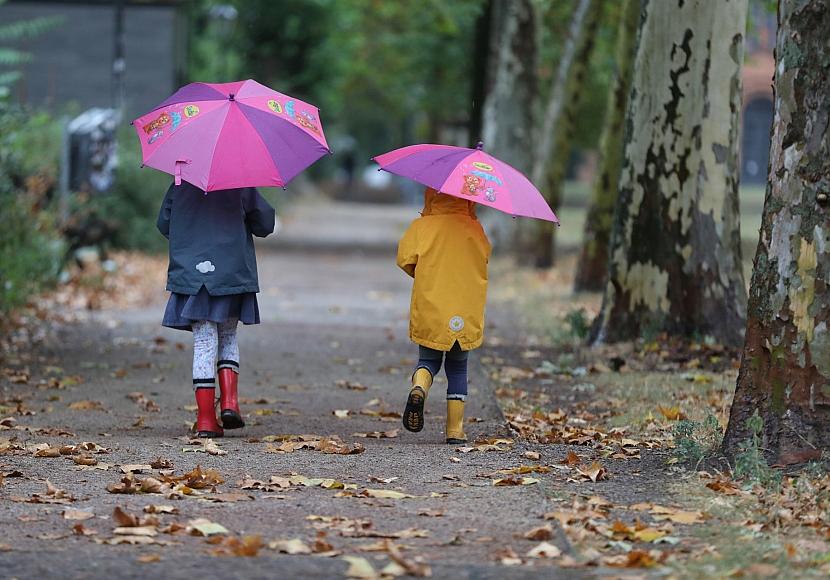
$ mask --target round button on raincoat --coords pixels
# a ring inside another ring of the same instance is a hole
[[[413,342],[436,350],[449,351],[457,341],[464,351],[479,347],[483,341],[484,318],[487,284],[487,268],[491,247],[482,227],[475,215],[474,203],[427,188],[422,216],[413,221],[398,244],[397,265],[414,278],[410,312],[410,337]]]

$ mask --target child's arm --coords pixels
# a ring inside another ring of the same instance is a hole
[[[252,234],[258,237],[265,237],[274,232],[276,216],[274,208],[263,198],[256,188],[247,188],[243,191],[242,200],[243,206],[246,216],[245,220]]]
[[[172,194],[174,186],[172,184],[166,193],[160,209],[157,221],[157,227],[160,232],[165,238],[169,239],[170,220],[172,207]]]
[[[399,242],[397,256],[397,265],[410,276],[414,278],[418,257],[417,241],[415,224],[411,224]]]

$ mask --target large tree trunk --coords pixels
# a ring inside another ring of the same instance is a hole
[[[550,92],[533,163],[531,181],[542,190],[549,204],[555,208],[560,204],[565,174],[570,155],[575,116],[585,84],[589,59],[593,48],[601,10],[601,2],[597,0],[579,0],[573,15],[569,33]],[[554,230],[552,224],[545,222],[536,222],[533,228],[528,228],[535,238],[528,256],[537,268],[546,268],[552,266],[554,257]]]
[[[779,5],[776,56],[774,129],[771,141],[769,175],[760,236],[751,283],[746,340],[734,399],[723,448],[731,456],[748,436],[746,421],[757,410],[763,420],[763,446],[768,460],[792,464],[816,451],[830,450],[830,202],[830,88],[828,31],[830,27],[830,4],[825,0],[781,0]]]
[[[538,25],[534,0],[493,0],[491,38],[494,44],[495,64],[495,73],[484,104],[482,128],[484,149],[526,174],[530,172],[532,160],[528,154],[534,147],[534,113],[536,106],[537,86]],[[489,235],[496,246],[511,239],[514,234],[514,220],[507,216],[494,211],[485,213],[482,217]]]
[[[578,260],[574,287],[575,291],[601,291],[604,286],[607,267],[608,250],[623,156],[624,134],[624,124],[633,71],[634,51],[640,14],[640,0],[624,0],[618,27],[615,54],[615,74],[607,104],[599,151],[599,165],[584,228],[583,242],[580,259]]]
[[[710,336],[726,345],[739,345],[743,338],[746,293],[742,271],[738,207],[738,133],[741,92],[740,73],[748,0],[646,0],[627,117],[626,145],[609,256],[609,269],[602,308],[592,331],[592,342],[619,341],[661,332],[684,336]]]
[[[526,173],[530,168],[530,160],[527,152],[533,148],[533,118],[534,102],[537,93],[536,72],[537,50],[537,21],[533,0],[494,0],[494,25],[501,28],[494,37],[498,43],[498,55],[494,81],[485,102],[483,114],[483,129],[485,150]]]

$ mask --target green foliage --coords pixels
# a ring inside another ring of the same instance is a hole
[[[140,145],[131,127],[124,127],[119,133],[119,165],[117,169],[115,183],[111,192],[94,196],[77,209],[109,221],[115,228],[115,234],[110,242],[116,247],[154,252],[162,251],[166,246],[166,241],[157,230],[155,224],[161,201],[172,180],[171,176],[150,168],[142,168]]]
[[[673,434],[675,445],[674,456],[684,463],[693,464],[696,468],[705,457],[720,447],[723,433],[716,415],[708,414],[703,422],[688,420],[679,421],[674,427]]]
[[[572,335],[578,340],[583,341],[586,339],[590,330],[591,322],[585,309],[583,307],[578,309],[574,309],[568,312],[565,317],[565,320],[570,327]]]
[[[21,40],[37,36],[53,28],[61,23],[63,19],[59,17],[44,17],[25,21],[20,21],[0,24],[0,43],[15,43]],[[11,86],[21,77],[17,69],[23,64],[31,60],[31,54],[8,46],[0,46],[0,99],[5,99],[9,94]],[[0,7],[8,1],[0,0]],[[2,70],[3,68],[12,70]]]
[[[776,490],[780,488],[782,477],[781,472],[769,467],[764,456],[762,447],[763,421],[756,409],[753,415],[747,420],[746,426],[751,436],[739,445],[739,451],[736,455],[735,460],[734,474],[736,478],[742,478],[751,483],[759,484],[764,487]]]
[[[33,143],[46,143],[58,124],[45,115],[28,116],[18,109],[0,103],[0,299],[0,313],[5,313],[23,304],[35,293],[55,280],[61,265],[63,245],[58,235],[54,215],[50,209],[48,195],[52,182],[45,168],[58,162],[52,155],[54,150],[48,147],[41,151],[34,148]]]

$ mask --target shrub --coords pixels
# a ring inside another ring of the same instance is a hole
[[[27,115],[20,109],[0,102],[0,307],[3,314],[25,303],[30,296],[55,280],[60,270],[63,247],[56,225],[51,199],[57,167],[57,147],[50,147],[50,138],[60,131],[59,124],[46,114]]]

